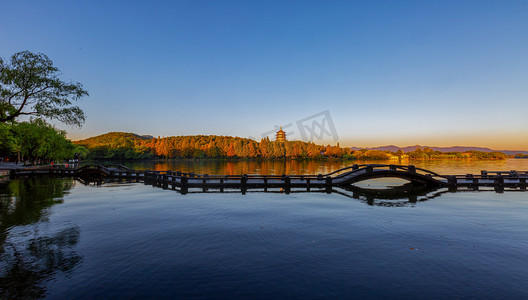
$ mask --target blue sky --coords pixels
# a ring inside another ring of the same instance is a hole
[[[81,130],[59,124],[74,140],[112,131],[122,131],[159,136],[203,134],[230,135],[260,139],[261,135],[279,125],[293,124],[291,138],[299,137],[296,121],[324,111],[330,112],[341,145],[362,146],[427,144],[433,146],[471,145],[505,149],[528,149],[528,1],[20,1],[2,1],[0,8],[0,56],[6,58],[18,51],[28,50],[47,54],[61,70],[63,79],[81,82],[91,95],[78,103],[88,117]],[[335,143],[331,136],[316,143]]]

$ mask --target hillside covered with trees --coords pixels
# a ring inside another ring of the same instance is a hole
[[[74,142],[78,145],[85,147],[89,150],[87,158],[92,159],[143,159],[166,158],[257,158],[274,159],[278,158],[295,159],[323,159],[327,158],[371,160],[408,159],[505,159],[505,155],[499,152],[493,152],[489,153],[476,151],[446,153],[432,150],[428,148],[420,149],[407,153],[400,150],[395,152],[363,149],[354,151],[349,148],[340,147],[339,143],[335,146],[324,146],[315,144],[311,142],[293,141],[280,142],[272,141],[266,138],[259,142],[249,139],[236,137],[208,135],[180,136],[157,138],[146,137],[131,133],[113,132]]]
[[[211,135],[181,136],[158,138],[149,138],[130,133],[113,132],[75,142],[89,149],[88,159],[137,159],[160,158],[287,158],[315,158],[330,157],[341,158],[350,156],[352,150],[335,146],[324,146],[298,141],[275,142],[268,139],[263,139],[259,142],[249,139],[236,137]]]

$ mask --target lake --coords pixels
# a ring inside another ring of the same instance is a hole
[[[133,162],[129,161],[121,163],[131,168],[141,170],[152,170],[161,171],[170,170],[186,172],[193,172],[203,174],[218,174],[233,175],[250,174],[277,175],[288,174],[292,175],[325,174],[355,164],[400,164],[407,165],[412,164],[418,167],[426,169],[442,174],[450,175],[471,173],[479,175],[481,170],[495,171],[524,170],[528,170],[528,159],[516,159],[494,160],[478,161],[480,160],[432,160],[412,161],[406,160],[400,161],[396,160],[384,161],[377,160],[367,161],[317,160],[253,160],[251,161],[239,160],[230,161],[226,160],[178,160],[174,159],[172,160],[144,161]]]
[[[185,195],[136,182],[110,182],[99,185],[82,183],[70,178],[35,177],[18,179],[0,184],[0,298],[96,299],[133,298],[199,299],[204,298],[292,298],[296,299],[341,298],[524,299],[528,298],[528,270],[525,256],[528,251],[528,192],[507,190],[500,194],[486,189],[475,191],[463,189],[453,193],[446,189],[409,191],[336,189],[330,195],[322,192],[300,193],[192,193]],[[252,162],[200,161],[129,162],[130,167],[157,170],[169,169],[214,174],[311,174],[326,173],[357,162],[277,161]],[[443,174],[479,173],[483,170],[528,170],[528,160],[510,159],[502,161],[444,161],[412,162],[417,166]],[[401,184],[399,180],[385,179],[361,183],[360,188],[380,188]]]

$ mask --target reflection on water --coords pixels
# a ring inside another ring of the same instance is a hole
[[[58,203],[62,203],[62,198],[72,187],[75,181],[71,179],[61,179],[49,177],[36,177],[32,178],[12,180],[0,185],[0,229],[3,230],[11,226],[30,224],[38,221],[45,217],[43,209]]]
[[[74,185],[74,180],[45,177],[41,178],[19,179],[4,183],[0,188],[0,298],[5,299],[15,298],[20,299],[45,297],[47,290],[44,283],[55,276],[57,272],[68,274],[81,262],[82,257],[76,254],[74,247],[79,242],[80,230],[78,226],[67,226],[57,231],[51,230],[47,225],[48,217],[46,209],[51,206],[63,202],[62,198]]]
[[[237,188],[230,189],[226,188],[222,190],[216,189],[190,188],[185,194],[237,194],[246,195],[246,193],[281,194],[287,195],[294,194],[300,195],[304,193],[327,194],[336,194],[358,200],[370,206],[400,207],[407,206],[413,206],[420,202],[424,202],[438,197],[446,193],[475,192],[479,191],[500,193],[509,192],[518,192],[525,193],[525,190],[520,190],[515,187],[506,188],[502,187],[444,187],[421,185],[417,185],[401,178],[386,178],[370,179],[354,184],[335,187],[329,190],[322,188],[293,188],[288,190],[281,188],[251,188],[243,191]],[[146,185],[150,185],[157,189],[169,190],[169,187],[162,187],[152,182],[147,182],[137,179],[127,180],[129,179],[99,179],[94,181],[84,178],[78,178],[78,182],[86,186],[111,187],[128,186],[139,183]],[[166,191],[181,193],[177,188],[173,191]]]
[[[125,165],[131,168],[141,170],[148,169],[158,171],[170,170],[203,174],[241,175],[242,174],[255,174],[278,175],[287,174],[291,175],[324,174],[354,164],[349,162],[332,160],[327,161],[309,160],[236,160],[232,161],[226,160],[165,160],[161,161],[124,162]]]
[[[443,194],[450,191],[446,188],[419,186],[412,186],[410,183],[399,186],[387,187],[386,189],[374,188],[373,189],[363,188],[351,185],[333,189],[333,192],[355,199],[362,201],[371,206],[400,207],[410,205],[414,205],[419,202],[423,202],[438,197]]]
[[[106,182],[77,184],[74,180],[41,177],[15,180],[0,186],[0,299],[21,298],[79,299],[150,298],[180,299],[195,298],[268,298],[272,299],[341,298],[415,299],[434,298],[527,299],[525,257],[528,247],[526,236],[527,212],[526,192],[458,191],[454,193],[446,189],[430,190],[387,179],[365,183],[363,187],[334,188],[329,195],[323,190],[311,192],[294,190],[288,195],[277,190],[273,193],[249,192],[243,197],[238,190],[233,193],[190,193],[186,195],[141,183],[127,182]]]
[[[44,282],[54,277],[57,272],[71,273],[76,266],[81,262],[82,258],[75,252],[74,247],[79,242],[80,230],[76,225],[51,235],[40,236],[31,238],[23,234],[8,237],[3,246],[3,250],[0,256],[0,265],[1,269],[0,278],[0,298],[7,299],[15,298],[20,299],[30,299],[41,298],[45,296],[47,291]],[[39,235],[39,228],[34,228],[33,234]]]
[[[278,175],[286,174],[295,175],[326,174],[339,169],[357,164],[400,164],[407,165],[411,164],[440,174],[450,175],[479,174],[481,170],[493,171],[528,170],[528,160],[524,159],[506,159],[504,160],[441,160],[411,161],[407,160],[373,161],[309,160],[239,160],[232,161],[224,160],[164,160],[158,161],[124,162],[122,163],[133,169],[143,170],[147,169],[159,171],[169,170],[205,174],[214,174],[237,175],[245,174]]]

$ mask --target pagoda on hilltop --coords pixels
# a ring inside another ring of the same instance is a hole
[[[281,126],[279,131],[277,132],[276,133],[276,141],[281,142],[285,142],[286,140],[286,133],[282,130],[282,126]]]

